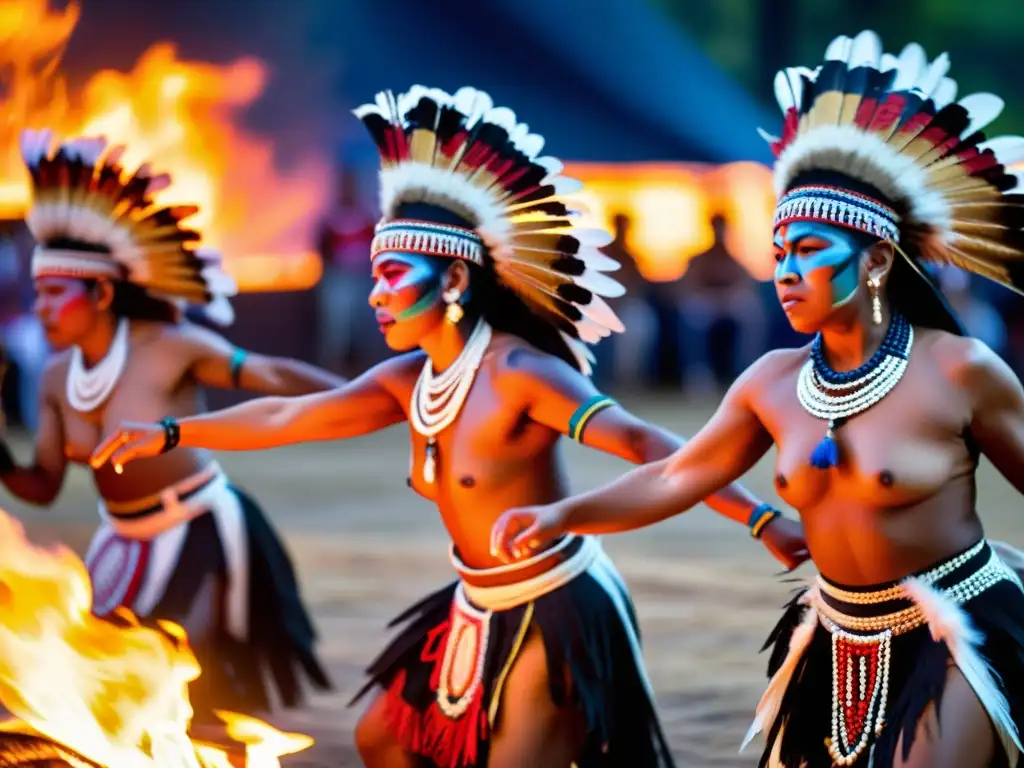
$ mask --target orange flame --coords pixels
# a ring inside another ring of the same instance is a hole
[[[174,184],[157,198],[161,203],[198,203],[201,212],[188,222],[204,232],[206,245],[223,250],[226,269],[234,275],[241,290],[296,290],[311,287],[319,280],[322,267],[318,255],[308,250],[312,241],[314,218],[321,210],[328,181],[323,160],[309,156],[288,174],[277,171],[273,143],[242,128],[239,115],[262,94],[267,78],[267,67],[256,58],[242,58],[226,66],[180,60],[172,44],[159,42],[144,53],[130,73],[103,70],[93,75],[79,93],[70,94],[57,65],[79,17],[79,4],[72,2],[62,11],[50,10],[47,0],[0,0],[0,60],[8,69],[2,76],[6,93],[0,104],[6,119],[0,129],[0,211],[10,217],[22,216],[29,202],[29,182],[19,157],[18,136],[23,128],[51,127],[62,137],[102,135],[128,147],[123,160],[130,165],[150,161],[173,176]]]
[[[0,703],[28,729],[64,746],[99,765],[120,768],[231,768],[228,752],[216,746],[193,743],[187,733],[192,713],[186,685],[201,673],[194,654],[188,649],[183,629],[171,623],[161,624],[166,634],[139,625],[127,614],[132,626],[125,628],[92,616],[91,582],[83,562],[66,547],[47,549],[31,545],[18,521],[0,510]],[[304,750],[314,742],[308,735],[281,733],[262,721],[231,713],[220,713],[229,737],[245,746],[248,768],[276,768],[279,756]]]

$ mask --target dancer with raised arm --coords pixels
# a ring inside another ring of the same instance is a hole
[[[94,464],[119,464],[181,445],[240,451],[361,435],[408,419],[412,448],[408,484],[437,505],[452,540],[450,559],[460,579],[422,600],[393,622],[404,627],[370,669],[367,687],[379,693],[358,724],[355,740],[364,761],[370,766],[415,766],[422,757],[443,768],[465,767],[657,766],[671,763],[641,656],[637,621],[623,581],[593,537],[565,536],[525,561],[506,566],[489,551],[491,525],[510,507],[558,500],[568,493],[559,445],[562,435],[639,464],[668,456],[682,441],[634,417],[596,390],[587,376],[590,360],[586,344],[623,328],[602,297],[618,295],[622,288],[604,273],[618,266],[597,249],[609,241],[606,233],[579,229],[563,193],[573,187],[557,160],[539,155],[543,140],[482,92],[465,87],[453,95],[417,87],[404,94],[383,93],[357,112],[380,148],[382,211],[371,255],[375,285],[369,298],[389,347],[406,353],[383,363],[337,392],[298,399],[267,399],[166,425],[129,423],[95,452]],[[734,486],[709,501],[718,512],[753,527],[781,561],[791,567],[806,556],[800,526]]]
[[[776,488],[803,518],[813,560],[822,575],[790,605],[771,637],[770,683],[750,733],[765,730],[768,744],[759,765],[789,768],[843,766],[929,768],[1019,765],[1024,704],[1024,598],[1019,577],[1020,555],[1006,545],[987,544],[975,506],[975,473],[982,454],[1019,490],[1024,491],[1024,389],[1005,363],[981,343],[967,337],[923,267],[927,261],[951,263],[1021,291],[1024,286],[1024,205],[1009,164],[1024,159],[1024,138],[985,138],[980,130],[1000,113],[1002,101],[985,93],[956,100],[945,54],[929,64],[920,45],[910,44],[897,56],[885,54],[874,32],[835,39],[818,69],[791,68],[777,74],[775,89],[786,118],[782,138],[769,138],[776,153],[775,281],[780,302],[795,330],[816,335],[810,346],[767,354],[740,377],[708,424],[673,457],[635,471],[603,489],[542,507],[509,511],[495,526],[493,544],[508,557],[521,556],[569,532],[592,535],[637,528],[677,514],[740,476],[776,445]]]
[[[218,254],[195,249],[200,236],[185,223],[196,207],[158,205],[152,197],[170,183],[168,175],[153,175],[146,165],[129,174],[120,163],[124,147],[109,148],[103,140],[81,139],[52,147],[51,132],[26,132],[22,145],[33,188],[33,202],[26,221],[38,245],[31,260],[37,295],[35,309],[56,352],[46,368],[33,463],[21,467],[0,442],[0,479],[10,492],[32,504],[49,505],[59,495],[69,462],[86,464],[95,447],[126,418],[161,419],[201,412],[200,386],[244,389],[290,396],[328,390],[345,382],[297,361],[248,354],[209,329],[183,321],[185,303],[202,305],[211,319],[227,324],[233,317],[228,299],[235,283],[220,269]],[[267,672],[283,706],[301,704],[301,679],[306,676],[319,688],[330,686],[314,651],[314,630],[301,600],[289,556],[257,504],[231,484],[209,452],[187,449],[144,461],[119,474],[110,467],[97,467],[92,476],[100,497],[101,524],[85,557],[93,583],[94,612],[105,617],[124,607],[146,620],[168,619],[183,625],[203,670],[190,692],[199,719],[209,718],[214,707],[249,712],[270,706]]]

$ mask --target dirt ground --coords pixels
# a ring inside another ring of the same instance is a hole
[[[352,746],[352,729],[360,710],[344,706],[361,681],[361,670],[385,640],[385,621],[452,575],[446,556],[446,538],[433,508],[406,489],[407,442],[405,425],[355,441],[295,447],[271,452],[223,455],[220,460],[236,482],[257,495],[289,544],[322,637],[321,649],[339,688],[334,695],[316,698],[308,711],[271,717],[277,727],[309,733],[317,740],[313,749],[285,761],[286,768],[321,768],[360,765]],[[633,591],[642,626],[647,664],[657,692],[661,714],[680,768],[734,768],[756,765],[757,744],[741,755],[737,751],[763,687],[764,658],[757,653],[792,585],[780,582],[774,560],[740,528],[702,507],[654,528],[604,541]],[[81,551],[96,520],[94,492],[85,473],[76,469],[55,508],[37,511],[6,499],[0,503],[27,523],[31,537],[40,541],[62,539]],[[986,463],[979,476],[979,502],[990,536],[1024,546],[1019,497]],[[626,400],[638,414],[687,436],[696,431],[710,415],[714,404],[686,404],[680,398],[648,397]],[[574,489],[588,489],[626,470],[625,463],[571,444],[566,447]],[[770,457],[746,477],[748,487],[773,501]],[[808,565],[800,571],[804,578],[813,573]]]

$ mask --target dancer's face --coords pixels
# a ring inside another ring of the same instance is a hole
[[[88,284],[81,279],[66,277],[45,276],[35,279],[36,296],[34,310],[42,325],[49,343],[56,349],[63,349],[74,345],[93,328],[98,318],[106,309],[104,303],[96,286]]]
[[[865,248],[864,236],[858,232],[847,228],[815,221],[796,221],[777,229],[774,236],[776,266],[774,281],[779,299],[793,329],[802,333],[814,333],[822,327],[836,309],[850,303],[858,293],[861,269],[860,257]]]
[[[451,261],[413,253],[399,252],[385,252],[377,255],[372,266],[374,285],[369,297],[369,303],[374,310],[378,324],[390,349],[404,351],[417,348],[424,337],[444,322],[444,307],[442,299],[444,271]]]

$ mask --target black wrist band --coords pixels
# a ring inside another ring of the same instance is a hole
[[[9,474],[15,470],[16,466],[13,455],[11,454],[10,450],[5,441],[0,440],[0,475],[5,475]]]
[[[176,419],[172,417],[167,417],[158,423],[164,428],[165,440],[161,453],[165,453],[174,449],[180,443],[180,427]]]

